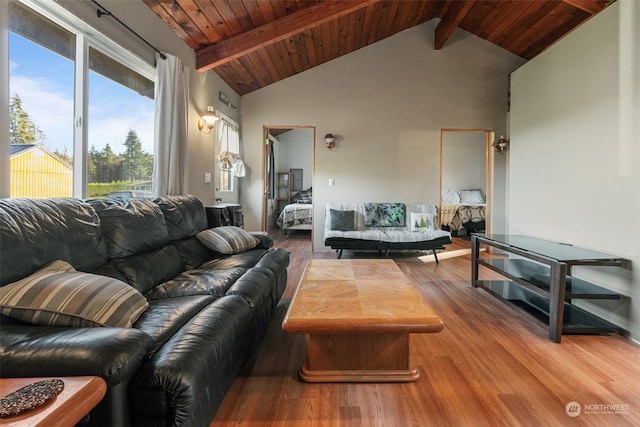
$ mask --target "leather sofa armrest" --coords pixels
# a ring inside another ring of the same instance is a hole
[[[262,233],[251,233],[252,235],[260,241],[256,247],[258,249],[268,249],[272,247],[274,243],[272,239],[267,235]]]
[[[0,377],[74,376],[93,375],[102,377],[110,387],[118,384],[131,378],[135,372],[139,370],[151,346],[152,340],[149,335],[135,328],[77,328],[11,325],[2,325],[0,336],[0,358],[2,362]]]

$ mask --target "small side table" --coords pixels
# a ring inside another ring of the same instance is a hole
[[[217,204],[205,207],[207,216],[208,226],[210,228],[222,226],[229,226],[229,225],[243,228],[244,225],[242,209],[241,205],[230,203],[219,203]]]
[[[57,396],[42,406],[15,416],[6,418],[0,418],[0,426],[25,427],[73,427],[85,417],[102,399],[106,392],[106,383],[102,378],[94,376],[85,376],[83,377],[54,377],[61,379],[64,383],[64,390]],[[0,398],[27,385],[47,378],[0,378]]]

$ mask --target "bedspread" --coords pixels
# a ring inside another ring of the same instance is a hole
[[[292,227],[302,225],[307,225],[311,226],[312,220],[313,204],[289,204],[284,207],[277,220],[277,224],[281,229],[285,230]]]
[[[464,229],[464,224],[469,223],[477,223],[485,220],[486,216],[486,204],[467,204],[447,203],[443,203],[441,211],[442,226],[448,226],[451,231],[459,231]]]

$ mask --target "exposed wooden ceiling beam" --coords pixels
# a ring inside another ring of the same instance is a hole
[[[593,15],[598,13],[604,9],[607,5],[608,1],[606,0],[563,0],[564,2]]]
[[[219,42],[196,51],[196,70],[202,71],[214,68],[264,47],[286,39],[304,31],[318,26],[373,4],[382,0],[362,0],[338,1],[328,0],[299,11],[293,14],[249,31]]]
[[[442,48],[455,29],[464,18],[473,5],[474,1],[450,1],[449,6],[434,32],[434,49],[439,50]]]

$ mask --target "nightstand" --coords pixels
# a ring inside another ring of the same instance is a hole
[[[208,227],[210,228],[222,226],[229,226],[229,225],[243,228],[244,224],[243,217],[242,208],[240,204],[228,203],[220,203],[205,207],[207,217]]]

